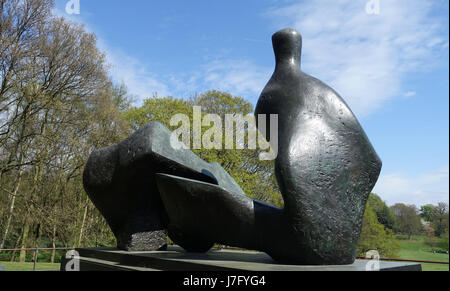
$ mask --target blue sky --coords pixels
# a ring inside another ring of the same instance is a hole
[[[211,89],[223,90],[245,98],[254,104],[273,71],[274,59],[270,36],[281,28],[292,27],[298,29],[303,37],[302,70],[324,81],[338,91],[358,117],[384,164],[380,179],[374,190],[390,205],[399,202],[420,205],[449,200],[449,19],[449,5],[447,0],[379,0],[380,10],[378,14],[367,14],[366,5],[370,0],[287,1],[279,0],[200,0],[158,1],[80,0],[80,15],[65,13],[66,0],[56,0],[55,13],[85,25],[87,30],[97,35],[100,49],[104,51],[111,66],[111,77],[118,82],[124,82],[140,104],[142,100],[156,92],[161,96],[187,97]]]

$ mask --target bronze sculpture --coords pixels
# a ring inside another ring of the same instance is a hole
[[[246,197],[240,188],[218,164],[209,164],[201,160],[188,150],[170,148],[168,140],[169,131],[156,122],[150,124],[119,145],[97,151],[92,156],[86,168],[84,178],[86,191],[108,221],[118,239],[119,247],[131,250],[149,250],[164,247],[163,230],[167,229],[172,240],[190,252],[206,252],[216,243],[264,251],[280,262],[298,264],[350,264],[354,262],[356,249],[367,199],[378,178],[381,168],[381,162],[356,118],[340,96],[332,89],[320,81],[302,72],[300,68],[302,38],[295,29],[286,29],[278,32],[273,36],[276,64],[275,72],[260,97],[255,114],[279,114],[279,129],[278,156],[275,169],[279,186],[285,202],[285,208],[281,209]]]

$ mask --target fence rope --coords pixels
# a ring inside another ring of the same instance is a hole
[[[19,248],[15,249],[0,249],[0,253],[2,251],[27,251],[44,250],[73,250],[76,248]]]
[[[437,261],[433,261],[415,260],[404,259],[386,258],[380,258],[380,261],[393,261],[404,262],[421,263],[439,264],[449,264],[449,262]],[[365,257],[357,257],[357,259],[362,259],[371,260]]]

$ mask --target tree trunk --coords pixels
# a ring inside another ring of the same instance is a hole
[[[32,187],[30,193],[30,197],[28,198],[29,206],[28,210],[26,214],[22,239],[21,248],[26,248],[27,241],[30,227],[31,223],[31,216],[34,212],[34,200],[36,193],[38,189],[38,181],[40,181],[42,177],[43,171],[43,164],[42,157],[43,157],[42,153],[43,151],[42,146],[43,146],[47,131],[46,132],[46,127],[49,110],[47,108],[44,119],[41,126],[40,134],[41,138],[39,144],[37,148],[36,157],[40,162],[35,165],[35,172],[33,178],[33,182]],[[21,250],[20,255],[20,262],[24,262],[26,258],[26,251]],[[44,153],[47,148],[48,143],[46,143]]]
[[[18,246],[20,242],[22,235],[23,230],[22,228],[21,232],[16,241],[13,248],[16,249]],[[12,255],[11,256],[10,262],[14,262],[15,258],[16,251],[13,251]]]
[[[22,168],[19,170],[19,174],[16,181],[16,184],[11,194],[12,195],[9,210],[7,216],[7,220],[4,231],[2,240],[0,244],[0,248],[1,250],[4,246],[8,235],[11,222],[14,210],[16,198],[21,181],[23,173],[23,169]]]
[[[26,258],[26,252],[24,249],[26,248],[27,244],[29,230],[30,226],[30,221],[29,216],[30,215],[26,214],[22,233],[22,237],[20,247],[21,248],[19,257],[19,261],[21,262],[25,262]]]
[[[89,198],[87,198],[86,201],[85,205],[84,212],[80,229],[77,245],[77,247],[80,247],[81,245],[83,233],[86,219],[87,215],[89,202]]]
[[[40,245],[42,233],[42,227],[41,223],[38,223],[36,227],[37,228],[36,230],[36,234],[34,246],[37,248],[40,248]]]
[[[51,263],[54,263],[55,256],[56,240],[56,222],[53,227],[52,236],[51,243],[52,241],[52,249],[53,247],[52,251],[51,258]]]

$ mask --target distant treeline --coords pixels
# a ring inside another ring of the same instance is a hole
[[[429,243],[435,243],[434,247],[438,247],[444,251],[448,251],[448,239],[449,219],[448,204],[443,202],[436,205],[425,205],[418,209],[415,205],[407,205],[400,203],[388,207],[377,194],[371,194],[368,201],[364,218],[361,238],[359,244],[359,255],[363,255],[370,250],[377,250],[381,256],[395,258],[401,248],[397,238],[402,237],[409,239],[414,235],[426,235],[429,239]]]

